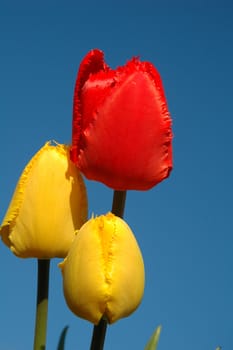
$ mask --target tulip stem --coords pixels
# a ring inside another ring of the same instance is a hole
[[[103,350],[104,346],[105,336],[107,328],[107,322],[103,317],[98,324],[94,326],[93,330],[92,339],[90,350]],[[112,213],[117,216],[123,218],[126,199],[126,191],[114,191],[113,197],[112,208]]]
[[[123,218],[124,214],[124,211],[126,199],[126,191],[114,191],[113,198],[112,209],[112,213],[117,216]]]
[[[37,299],[36,318],[35,322],[34,345],[34,350],[46,350],[46,337],[47,325],[48,303],[49,279],[50,259],[43,259],[45,260],[38,259],[38,269],[37,292]]]
[[[106,320],[102,318],[98,324],[94,326],[93,331],[92,340],[90,350],[102,350],[104,347],[104,343],[107,326],[107,324]]]

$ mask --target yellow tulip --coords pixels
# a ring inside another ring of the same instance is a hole
[[[67,303],[72,312],[78,316],[96,324],[97,324],[103,316],[110,324],[123,317],[130,315],[140,304],[144,290],[144,265],[142,256],[136,240],[129,226],[120,218],[110,213],[94,218],[86,222],[78,232],[64,261],[59,264],[62,270],[64,295]]]
[[[86,221],[87,215],[87,199],[85,186],[82,178],[78,170],[69,159],[69,146],[54,144],[47,142],[34,156],[26,166],[19,180],[7,212],[0,228],[0,234],[4,243],[9,247],[14,254],[22,258],[31,257],[42,259],[47,259],[55,257],[65,257],[75,236],[75,231]]]

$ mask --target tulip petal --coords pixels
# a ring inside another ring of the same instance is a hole
[[[138,306],[142,298],[144,287],[144,265],[140,250],[138,246],[135,238],[127,224],[121,219],[110,213],[105,216],[101,216],[97,218],[93,218],[83,225],[76,237],[65,260],[58,265],[62,268],[64,293],[68,305],[75,314],[96,324],[104,317],[111,323],[116,322],[120,318],[125,317],[132,313]]]
[[[70,151],[71,158],[76,164],[77,158],[77,148],[79,147],[79,143],[81,142],[80,138],[80,134],[82,129],[82,106],[80,102],[80,98],[81,90],[85,82],[89,77],[89,75],[99,71],[103,70],[108,67],[104,62],[104,55],[102,51],[96,49],[90,51],[85,57],[80,66],[77,78],[74,95],[73,114],[73,131],[72,136],[73,140],[72,143],[73,145]]]
[[[78,161],[78,165],[88,179],[94,179],[103,182],[110,187],[118,190],[135,189],[145,190],[150,188],[168,176],[171,166],[168,149],[171,139],[170,119],[167,111],[163,112],[163,119],[161,116],[164,106],[161,101],[161,97],[151,86],[151,81],[148,76],[140,72],[136,72],[128,77],[126,80],[114,89],[108,99],[106,99],[104,104],[98,108],[96,114],[101,115],[101,118],[96,118],[94,123],[89,124],[87,128],[83,131],[83,137],[85,148],[80,150]],[[139,105],[134,102],[140,97],[142,101]]]
[[[86,220],[87,214],[87,203],[85,186],[80,174],[74,164],[69,161],[69,146],[59,145],[54,146],[47,142],[36,154],[27,165],[20,178],[16,188],[11,202],[0,229],[0,233],[5,244],[10,247],[14,254],[20,257],[34,257],[41,258],[64,257],[66,255],[75,235],[75,230],[81,226]]]

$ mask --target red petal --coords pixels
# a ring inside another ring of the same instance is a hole
[[[81,63],[79,69],[76,82],[74,94],[73,109],[73,117],[72,140],[72,145],[70,153],[71,160],[75,163],[77,163],[77,151],[79,147],[81,133],[82,127],[82,111],[81,94],[82,88],[85,83],[88,79],[90,75],[98,72],[102,70],[107,70],[108,68],[104,61],[104,56],[103,52],[97,49],[93,49],[85,57]]]
[[[85,83],[82,89],[81,97],[82,105],[82,130],[86,129],[90,123],[93,123],[96,117],[96,112],[98,109],[98,107],[102,105],[107,97],[111,94],[113,88],[116,82],[115,79],[115,73],[112,69],[107,71],[102,71],[96,74],[91,75],[89,79]]]

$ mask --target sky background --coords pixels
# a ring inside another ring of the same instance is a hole
[[[133,56],[152,62],[161,74],[173,123],[173,134],[174,168],[169,179],[147,192],[128,191],[125,215],[125,219],[135,233],[144,257],[146,272],[146,285],[144,298],[140,307],[132,316],[119,321],[108,328],[105,350],[128,349],[142,349],[156,327],[161,323],[162,331],[158,350],[213,350],[220,344],[223,350],[233,350],[233,187],[232,182],[233,74],[233,4],[231,0],[159,1],[155,0],[133,1],[92,1],[2,1],[0,5],[0,118],[1,122],[0,155],[1,166],[0,181],[0,220],[4,216],[19,176],[30,158],[49,140],[53,139],[60,143],[71,143],[72,102],[74,85],[79,64],[88,51],[93,48],[104,50],[107,63],[113,68],[122,65]],[[17,259],[2,242],[0,246],[0,350],[32,350],[36,291],[36,259]],[[51,268],[47,350],[55,350],[63,327],[69,325],[65,350],[88,349],[92,332],[91,324],[74,316],[68,308],[63,298],[61,273],[57,266],[59,259],[53,259]],[[86,182],[89,196],[89,213],[102,214],[111,210],[112,191],[100,183]]]

